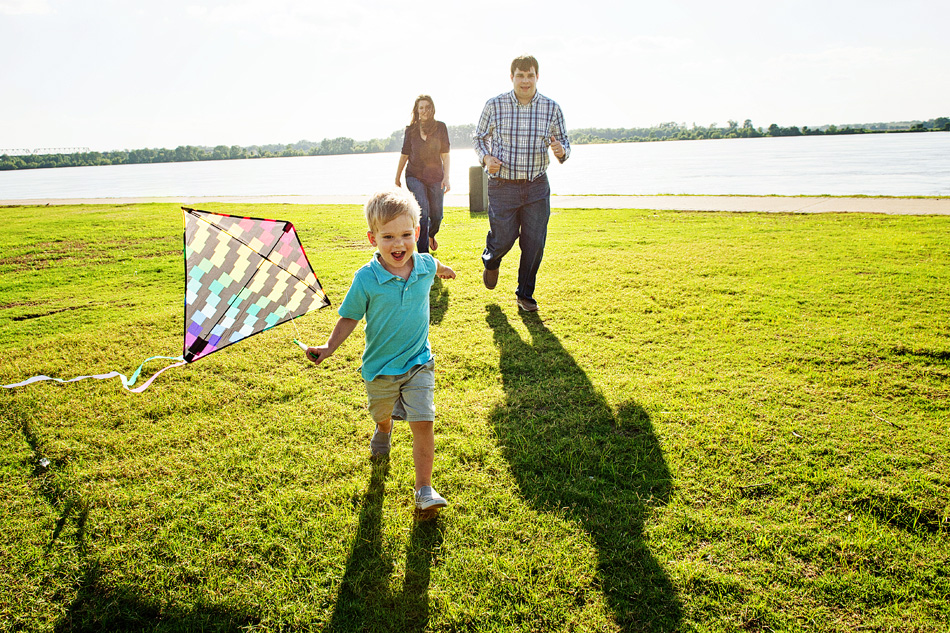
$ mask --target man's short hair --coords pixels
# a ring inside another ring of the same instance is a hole
[[[414,227],[419,226],[420,216],[420,208],[413,194],[403,189],[393,189],[378,192],[372,196],[365,206],[365,214],[369,230],[375,233],[379,228],[403,214],[409,215]]]
[[[515,74],[515,70],[530,71],[533,66],[536,74],[539,74],[538,62],[533,56],[525,55],[521,56],[517,57],[512,61],[510,74],[513,76]]]

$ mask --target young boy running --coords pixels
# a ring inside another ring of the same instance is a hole
[[[378,249],[371,261],[356,271],[352,284],[338,310],[340,317],[326,343],[321,346],[308,348],[307,355],[318,365],[335,352],[365,315],[366,340],[361,372],[366,386],[370,412],[377,426],[369,446],[373,457],[389,455],[393,419],[407,421],[412,432],[415,475],[415,506],[418,511],[447,507],[447,501],[432,488],[431,479],[434,456],[434,361],[428,337],[430,288],[436,275],[443,279],[455,279],[455,272],[427,253],[414,253],[420,230],[420,209],[412,194],[399,190],[376,193],[365,206],[369,242]]]

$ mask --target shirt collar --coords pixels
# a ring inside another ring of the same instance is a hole
[[[375,275],[378,283],[382,284],[393,279],[397,279],[402,281],[402,278],[387,271],[380,260],[379,252],[375,251],[371,263],[371,269]],[[404,280],[408,283],[417,280],[419,269],[419,254],[413,251],[413,268],[408,279]]]
[[[508,93],[511,100],[516,106],[522,106],[514,90],[513,90]],[[540,98],[540,92],[536,89],[535,93],[528,105],[521,107],[526,107],[532,105],[537,102]]]

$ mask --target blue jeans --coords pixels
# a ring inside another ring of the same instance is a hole
[[[417,178],[406,176],[406,187],[413,193],[421,209],[420,220],[420,231],[416,250],[421,253],[429,253],[429,238],[434,236],[438,233],[443,217],[443,198],[442,183],[427,184]]]
[[[485,268],[489,270],[498,269],[503,258],[518,240],[521,252],[516,295],[533,301],[537,274],[542,260],[550,214],[550,187],[545,173],[532,181],[510,181],[493,178],[488,181],[489,215],[490,228],[482,257]]]

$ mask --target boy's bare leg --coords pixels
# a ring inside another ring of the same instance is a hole
[[[377,423],[377,427],[381,433],[390,433],[392,430],[392,419],[390,418],[382,422]]]
[[[434,421],[417,421],[409,423],[413,438],[413,455],[415,471],[415,490],[417,491],[424,486],[431,486],[431,477],[434,459]]]

